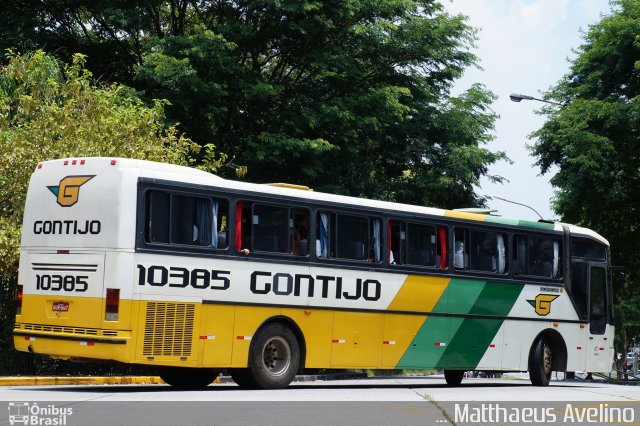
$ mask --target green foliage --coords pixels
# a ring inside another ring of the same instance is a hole
[[[541,112],[547,116],[546,124],[532,135],[537,140],[532,149],[544,174],[557,165],[558,171],[550,181],[557,188],[554,207],[564,220],[594,229],[610,240],[613,263],[625,267],[628,285],[624,292],[619,293],[617,311],[619,352],[628,345],[628,336],[640,334],[640,250],[637,242],[640,238],[638,215],[640,211],[640,39],[640,0],[617,0],[612,2],[612,13],[590,27],[568,73],[546,96],[562,103],[562,107],[546,107]]]
[[[105,80],[121,82],[134,87],[148,99],[168,99],[167,116],[201,146],[215,145],[231,168],[217,169],[221,175],[242,175],[255,182],[285,181],[313,186],[316,190],[446,207],[476,206],[484,203],[473,190],[490,165],[505,158],[503,153],[492,153],[483,145],[491,139],[495,114],[488,108],[494,96],[481,86],[474,86],[458,98],[450,97],[452,82],[476,61],[469,51],[476,35],[461,16],[449,16],[436,0],[263,1],[175,2],[156,0],[143,2],[61,1],[36,2],[27,8],[20,0],[7,0],[9,6],[0,15],[0,45],[19,48],[43,47],[68,60],[75,51],[88,55],[88,68]]]
[[[26,192],[30,176],[39,161],[57,158],[100,156],[114,156],[139,158],[186,165],[199,148],[196,144],[179,134],[175,126],[165,127],[163,109],[166,103],[157,101],[150,107],[144,105],[140,100],[130,96],[131,90],[119,85],[99,87],[93,83],[90,72],[84,68],[84,56],[75,54],[72,63],[62,66],[51,56],[39,51],[22,56],[10,52],[7,65],[0,69],[0,269],[7,277],[17,272],[19,238]],[[215,166],[215,156],[210,154],[209,166]]]

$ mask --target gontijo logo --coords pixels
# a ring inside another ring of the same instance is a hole
[[[538,294],[534,300],[527,300],[528,303],[532,305],[535,309],[536,313],[541,316],[545,316],[549,314],[551,310],[551,302],[555,300],[555,299],[559,297],[558,295],[546,294]]]
[[[82,176],[67,176],[60,181],[58,186],[46,186],[57,198],[57,203],[63,207],[70,207],[74,205],[78,202],[80,187],[93,178],[96,175],[86,175]]]

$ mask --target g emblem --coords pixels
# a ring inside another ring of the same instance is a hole
[[[555,299],[559,297],[558,295],[546,294],[538,294],[534,300],[527,300],[528,303],[532,305],[535,309],[536,313],[541,316],[545,316],[549,314],[551,310],[551,302],[555,300]]]
[[[63,207],[70,207],[74,205],[78,202],[80,187],[96,175],[86,175],[84,176],[67,176],[61,180],[58,186],[46,186],[57,198],[57,203]]]

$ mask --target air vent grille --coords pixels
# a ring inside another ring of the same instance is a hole
[[[191,355],[195,312],[195,305],[186,303],[147,302],[146,315],[143,349],[143,355],[148,356],[166,356],[187,357]]]

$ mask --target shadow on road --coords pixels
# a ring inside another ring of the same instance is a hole
[[[203,389],[180,389],[172,388],[168,385],[151,384],[147,385],[56,385],[36,388],[22,389],[26,391],[50,391],[54,387],[58,392],[115,393],[151,393],[172,391],[177,393],[188,392],[285,392],[289,390],[351,389],[355,390],[376,389],[411,389],[418,388],[441,389],[448,388],[441,377],[402,377],[377,377],[358,379],[356,384],[353,380],[316,381],[296,382],[292,383],[288,389],[280,390],[253,390],[240,388],[232,381],[211,385]],[[464,389],[475,388],[473,389],[525,388],[533,386],[527,381],[519,382],[515,380],[493,379],[468,379],[463,381],[459,388]],[[590,388],[585,383],[561,382],[552,382],[552,388]],[[407,383],[399,383],[400,379]]]

